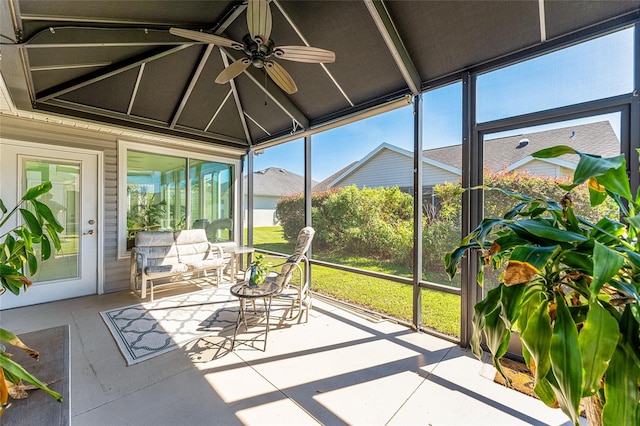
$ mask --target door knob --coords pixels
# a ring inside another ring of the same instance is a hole
[[[83,233],[83,235],[93,235],[94,233],[94,229],[93,231],[92,229],[88,231]]]

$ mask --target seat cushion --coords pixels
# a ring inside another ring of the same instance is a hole
[[[210,245],[207,239],[204,229],[195,229],[191,230],[186,230],[175,232],[175,241],[179,262],[187,264],[194,264],[201,261],[207,260],[210,253]]]
[[[173,232],[161,231],[141,231],[136,234],[136,251],[146,257],[146,266],[153,268],[163,266],[179,265],[178,253],[173,238]],[[142,259],[138,256],[138,269],[142,268]]]
[[[149,266],[145,268],[145,273],[149,278],[160,277],[176,274],[189,272],[189,268],[186,264],[176,263],[174,264],[169,264],[153,266]]]
[[[201,270],[216,269],[221,267],[225,265],[224,259],[219,258],[218,259],[214,259],[202,260],[191,263],[188,264],[189,268],[196,270]]]

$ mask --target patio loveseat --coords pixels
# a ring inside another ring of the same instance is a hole
[[[136,234],[135,245],[131,250],[130,273],[131,289],[143,299],[147,296],[147,285],[150,285],[150,300],[154,301],[154,285],[156,280],[168,278],[192,278],[208,271],[215,271],[217,282],[222,280],[222,271],[226,264],[222,248],[209,242],[204,229],[194,229],[178,231],[141,231]],[[171,283],[171,279],[166,282]]]

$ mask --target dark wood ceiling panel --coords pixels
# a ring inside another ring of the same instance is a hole
[[[126,113],[134,88],[138,73],[138,69],[132,69],[103,80],[101,80],[81,88],[77,89],[59,97],[60,99],[72,102],[81,105],[99,108],[108,111],[114,111],[120,113]]]
[[[423,80],[428,81],[539,43],[540,35],[537,1],[455,1],[402,2],[394,1],[386,4],[402,38]]]
[[[131,114],[137,116],[165,122],[170,122],[180,102],[185,90],[196,67],[203,49],[200,44],[163,57],[146,64],[142,78],[139,85],[138,90]]]

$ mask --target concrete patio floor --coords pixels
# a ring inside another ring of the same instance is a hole
[[[231,352],[229,339],[214,337],[196,340],[185,347],[128,367],[98,312],[137,303],[141,300],[128,291],[104,295],[79,298],[0,312],[2,327],[20,333],[69,323],[71,332],[71,421],[72,425],[303,425],[307,424],[396,425],[561,425],[569,423],[561,411],[548,408],[539,401],[493,382],[493,368],[454,344],[387,321],[375,322],[353,312],[316,300],[308,323],[288,324],[273,320],[266,353],[243,344]],[[156,300],[172,293],[157,294]]]

